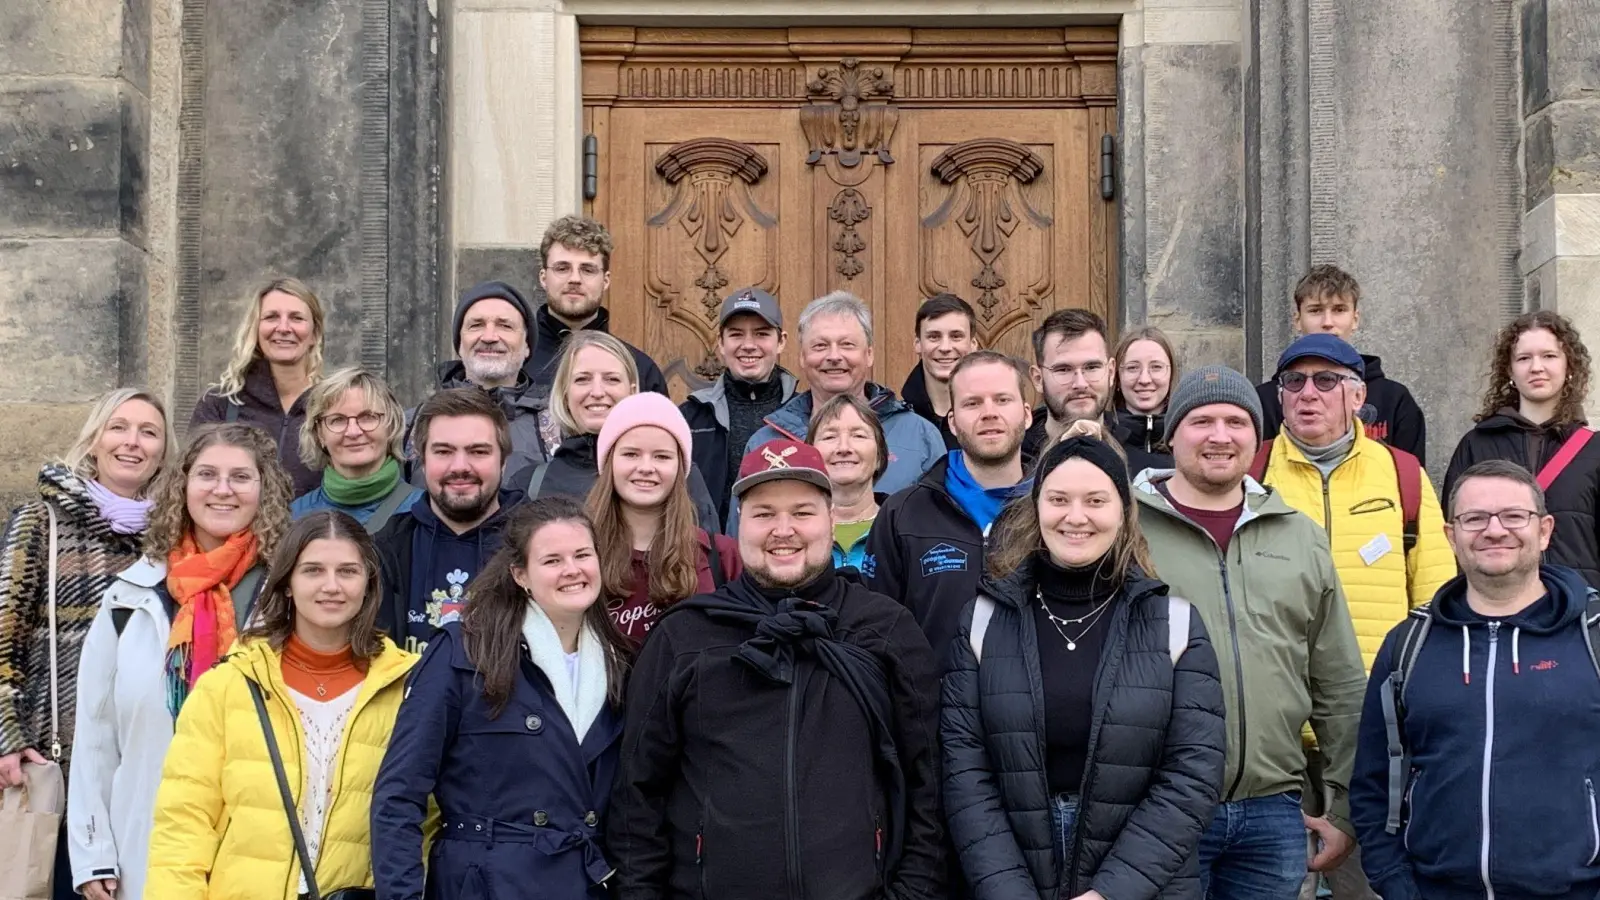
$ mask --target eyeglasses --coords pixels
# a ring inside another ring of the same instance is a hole
[[[1514,531],[1526,527],[1537,515],[1536,511],[1512,508],[1493,513],[1473,511],[1457,515],[1453,520],[1456,526],[1467,532],[1480,532],[1486,530],[1491,520],[1498,519],[1504,529]]]
[[[1308,380],[1313,384],[1319,392],[1326,393],[1333,390],[1345,381],[1360,381],[1355,376],[1325,370],[1309,375],[1302,372],[1283,372],[1276,378],[1280,388],[1289,393],[1298,393],[1303,390]]]
[[[321,424],[331,432],[335,434],[345,432],[352,420],[362,432],[370,432],[379,426],[384,420],[384,416],[378,412],[366,411],[352,417],[340,414],[333,414],[320,417]]]
[[[201,469],[190,472],[189,481],[207,490],[211,490],[217,487],[225,477],[230,488],[236,492],[246,490],[259,482],[259,477],[256,473],[245,470],[232,470],[225,475],[214,470],[208,469]]]
[[[1081,374],[1086,382],[1092,382],[1099,378],[1105,370],[1107,365],[1103,362],[1096,361],[1086,363],[1080,366],[1075,366],[1068,364],[1059,364],[1048,367],[1044,370],[1053,380],[1063,383],[1071,383]]]
[[[583,278],[590,279],[600,276],[603,272],[598,265],[591,263],[585,263],[577,266],[577,271]],[[559,262],[545,268],[557,277],[564,278],[569,277],[573,271],[573,266],[566,262]]]

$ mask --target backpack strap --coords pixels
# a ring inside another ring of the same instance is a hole
[[[1403,700],[1405,684],[1431,626],[1431,604],[1424,604],[1411,611],[1404,623],[1405,629],[1395,650],[1390,674],[1380,695],[1385,727],[1388,767],[1387,812],[1384,829],[1390,834],[1399,834],[1406,812],[1403,808],[1411,760],[1403,737],[1404,704]]]
[[[227,423],[234,423],[238,420],[242,406],[243,405],[230,399],[225,400],[225,408],[224,421]]]
[[[548,470],[549,465],[547,461],[537,464],[527,486],[525,493],[527,499],[537,499]]]
[[[234,603],[235,611],[236,629],[242,633],[248,625],[252,617],[258,593],[263,584],[266,571],[266,566],[258,564],[247,571],[242,577],[240,581],[230,593],[234,596],[245,598],[243,603]]]
[[[1261,442],[1247,472],[1251,478],[1261,484],[1269,463],[1274,439],[1268,438]]]
[[[398,510],[401,504],[412,494],[413,487],[401,479],[377,508],[363,526],[369,535],[376,535],[387,523]]]
[[[1168,600],[1169,622],[1169,653],[1172,663],[1176,665],[1186,650],[1190,635],[1190,624],[1192,605],[1187,601],[1179,597],[1169,595]]]
[[[1551,485],[1575,458],[1595,433],[1585,426],[1579,426],[1566,439],[1553,457],[1538,471],[1536,479],[1541,490],[1548,491]]]
[[[1418,522],[1420,517],[1422,468],[1419,460],[1409,452],[1384,444],[1394,459],[1403,519],[1403,547],[1407,555],[1416,546],[1419,531]]]
[[[979,594],[975,601],[973,616],[970,628],[970,645],[977,662],[981,663],[984,639],[995,609],[995,603],[992,598]]]
[[[1585,643],[1598,676],[1600,674],[1600,633],[1600,598],[1600,592],[1591,587],[1587,592],[1587,600],[1583,633]]]

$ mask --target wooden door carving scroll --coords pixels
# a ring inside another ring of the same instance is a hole
[[[863,62],[857,57],[843,57],[837,65],[819,67],[807,84],[808,103],[800,108],[800,124],[809,146],[806,162],[818,174],[816,202],[828,212],[821,243],[832,250],[831,270],[817,273],[821,283],[871,293],[870,282],[857,286],[857,279],[868,273],[873,247],[881,242],[880,229],[869,224],[875,208],[884,202],[884,187],[880,167],[895,163],[889,147],[900,113],[892,103],[894,84],[884,67]]]

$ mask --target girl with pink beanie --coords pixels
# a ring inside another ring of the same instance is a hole
[[[610,413],[597,439],[599,473],[585,505],[593,523],[606,596],[623,599],[608,611],[621,632],[637,648],[660,615],[671,604],[695,594],[709,592],[741,572],[736,542],[698,526],[690,488],[692,438],[687,421],[669,398],[652,392],[625,397]]]

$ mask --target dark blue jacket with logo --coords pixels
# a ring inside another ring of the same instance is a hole
[[[412,674],[374,790],[371,807],[372,864],[377,895],[388,900],[507,898],[529,896],[579,898],[608,896],[599,884],[612,872],[601,846],[609,798],[619,759],[622,716],[608,704],[580,742],[555,696],[549,679],[523,652],[520,673],[507,706],[495,717],[483,695],[481,678],[465,652],[457,621],[438,630]],[[442,823],[429,855],[424,886],[423,827],[430,795],[438,804]]]
[[[1373,666],[1360,725],[1358,753],[1350,789],[1352,817],[1362,849],[1362,863],[1375,891],[1387,900],[1480,898],[1492,895],[1500,900],[1529,900],[1533,897],[1594,900],[1600,889],[1600,681],[1583,635],[1587,585],[1575,569],[1546,565],[1539,571],[1549,594],[1519,614],[1495,621],[1476,614],[1467,604],[1465,581],[1459,577],[1442,586],[1426,614],[1432,617],[1430,630],[1406,682],[1401,730],[1411,757],[1407,824],[1394,836],[1384,831],[1389,783],[1386,732],[1381,703],[1408,621],[1391,631]]]
[[[882,504],[868,536],[865,556],[860,567],[869,587],[908,606],[927,638],[942,669],[949,659],[949,642],[956,636],[961,610],[974,599],[983,571],[984,535],[978,524],[950,494],[946,486],[948,455],[936,462],[915,484],[892,495]]]

